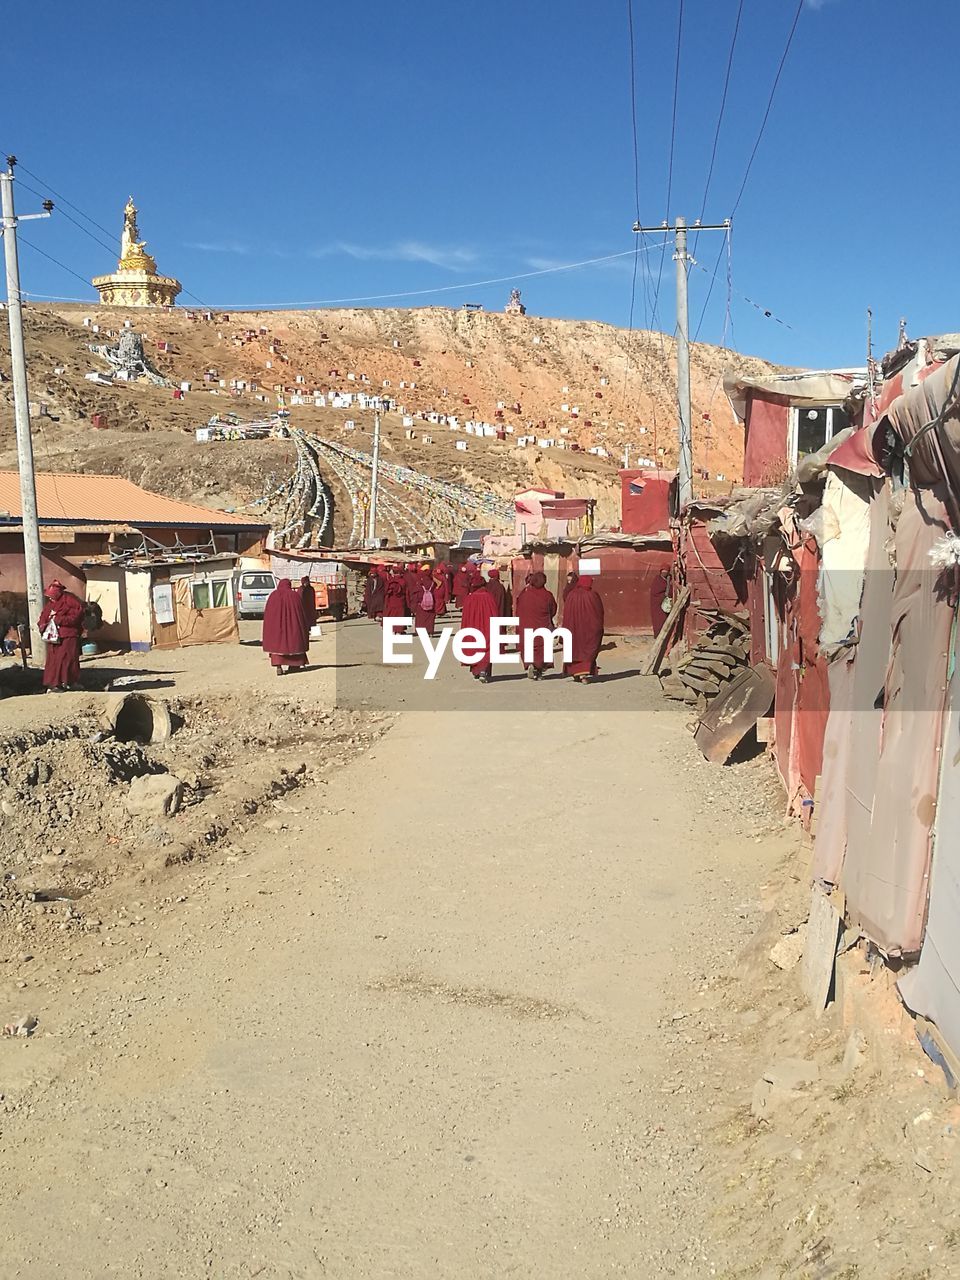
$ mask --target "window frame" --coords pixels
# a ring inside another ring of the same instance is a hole
[[[839,431],[844,429],[843,425],[837,426],[835,419],[836,410],[843,411],[843,405],[835,402],[828,403],[797,405],[791,405],[790,409],[788,429],[788,455],[791,467],[796,468],[799,462],[799,437],[800,415],[811,409],[820,410],[824,408],[827,412],[827,420],[824,444],[828,443]]]

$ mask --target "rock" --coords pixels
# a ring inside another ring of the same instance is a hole
[[[820,1074],[819,1066],[816,1062],[795,1058],[786,1058],[775,1061],[763,1074],[763,1080],[777,1088],[789,1091],[799,1090],[805,1085],[815,1083],[819,1080]]]
[[[798,964],[803,954],[806,936],[806,925],[804,924],[795,931],[781,937],[769,952],[769,959],[781,970],[790,971]]]
[[[842,1071],[844,1075],[852,1075],[864,1060],[867,1046],[866,1038],[859,1029],[854,1028],[851,1032],[847,1042],[842,1062]]]
[[[0,803],[0,810],[5,816],[10,817],[15,816],[17,809],[15,804],[11,800],[4,798]]]
[[[3,1034],[7,1036],[12,1036],[27,1037],[31,1035],[38,1025],[38,1019],[33,1015],[28,1014],[23,1016],[15,1022],[6,1024],[3,1028]]]
[[[173,774],[151,774],[135,778],[131,783],[125,802],[126,810],[133,816],[155,817],[160,816],[172,816],[179,810],[183,795],[183,784]]]

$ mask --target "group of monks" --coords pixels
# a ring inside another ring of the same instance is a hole
[[[365,585],[363,608],[369,618],[380,621],[385,617],[412,617],[414,627],[433,637],[437,618],[445,615],[451,607],[461,611],[461,628],[476,630],[485,638],[476,658],[464,663],[479,682],[488,683],[492,678],[490,647],[492,618],[517,617],[521,658],[526,653],[525,636],[540,629],[553,630],[558,605],[542,572],[530,572],[511,607],[511,595],[497,568],[490,568],[485,578],[479,565],[470,561],[455,568],[443,562],[386,566],[373,566]],[[597,659],[604,636],[604,610],[601,596],[593,590],[592,578],[570,572],[564,588],[562,622],[572,635],[571,661],[564,663],[563,673],[584,684],[597,674]],[[523,662],[529,679],[541,680],[546,669],[553,667],[553,652],[541,636],[533,636],[531,660]]]

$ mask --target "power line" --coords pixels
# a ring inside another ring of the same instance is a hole
[[[514,273],[501,277],[453,285],[410,291],[308,301],[260,303],[251,304],[221,303],[213,304],[217,309],[250,311],[280,309],[305,309],[315,307],[342,305],[360,302],[396,299],[431,295],[456,291],[462,291],[572,270],[631,256],[636,250],[631,249],[576,262],[520,273]],[[641,253],[648,253],[660,248],[660,243],[641,248]]]
[[[24,244],[34,251],[50,261],[67,273],[73,276],[82,282],[85,286],[89,286],[90,282],[85,278],[71,268],[67,266],[42,249],[25,238],[21,233],[18,237],[20,243]]]
[[[117,246],[107,244],[63,209],[58,207],[57,211],[59,216],[64,218],[99,245],[113,254]],[[20,179],[20,186],[43,199],[44,192],[30,186]]]
[[[76,205],[35,174],[18,160],[18,167],[42,186],[47,192],[72,209],[93,226],[108,236],[114,234],[97,222]]]
[[[735,214],[741,202],[753,164],[762,140],[782,73],[796,32],[801,14],[806,0],[799,0],[794,17],[772,86],[758,134],[749,158],[742,182],[731,212],[731,217]]]
[[[673,93],[670,144],[665,206],[665,216],[669,219],[671,206],[677,123],[684,6],[684,0],[679,0],[677,34],[674,72],[675,76]],[[659,298],[665,259],[667,240],[665,240],[661,254],[652,307],[652,322],[657,323]]]
[[[725,113],[735,51],[743,12],[744,0],[739,0],[733,33],[728,56],[719,110],[701,208],[700,221],[704,218],[717,155],[720,135]],[[694,254],[696,251],[697,237],[694,247]]]

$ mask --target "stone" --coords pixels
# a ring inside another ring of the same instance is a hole
[[[842,1060],[842,1072],[845,1076],[853,1074],[862,1063],[866,1054],[867,1044],[866,1038],[859,1029],[854,1028],[849,1035]]]
[[[173,816],[179,810],[183,795],[183,783],[172,774],[154,774],[139,777],[132,780],[125,802],[126,810],[133,816],[157,817],[164,816]]]
[[[819,1080],[820,1074],[819,1066],[816,1062],[795,1058],[786,1058],[775,1061],[763,1074],[763,1080],[777,1088],[792,1091],[799,1090],[805,1085],[815,1083]]]
[[[806,925],[802,925],[795,931],[781,937],[768,954],[773,964],[784,971],[789,971],[795,968],[800,961],[804,951],[806,936]]]

